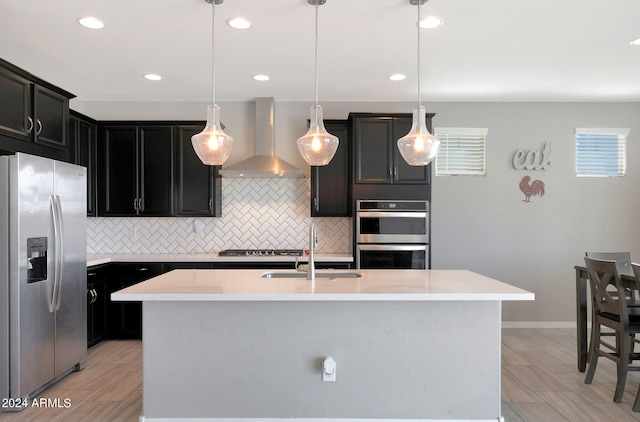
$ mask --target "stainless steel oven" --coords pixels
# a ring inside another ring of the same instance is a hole
[[[356,248],[356,266],[363,269],[386,268],[411,269],[424,269],[429,268],[429,201],[358,200],[356,210],[355,232]]]
[[[356,247],[356,264],[358,269],[424,269],[428,268],[428,261],[429,253],[427,244],[358,244]]]

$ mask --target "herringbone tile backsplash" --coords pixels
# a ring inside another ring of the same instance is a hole
[[[205,217],[189,218],[184,217],[124,218],[89,218],[87,223],[88,253],[209,253],[226,249],[259,248],[281,248],[308,249],[308,227],[311,220],[309,206],[309,179],[222,179],[222,218]],[[317,225],[319,243],[317,251],[321,253],[351,253],[351,218],[313,218]]]

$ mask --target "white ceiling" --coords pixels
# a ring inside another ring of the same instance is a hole
[[[640,47],[628,43],[640,36],[640,0],[431,0],[422,7],[423,16],[434,14],[445,20],[442,26],[434,30],[422,30],[422,101],[640,101]],[[211,101],[211,6],[202,0],[0,0],[0,57],[77,95],[81,101]],[[406,0],[329,0],[319,8],[319,101],[415,101],[417,97],[416,25],[417,9]],[[304,0],[226,0],[216,8],[216,98],[218,102],[251,100],[256,97],[273,96],[279,101],[314,101],[314,8]],[[107,24],[103,31],[87,30],[76,23],[77,18],[88,15],[99,17]],[[254,24],[250,30],[235,30],[226,25],[227,18],[244,16]],[[388,81],[387,76],[398,71],[409,76],[402,82]],[[271,81],[259,83],[250,78],[257,73],[270,74]],[[162,81],[151,82],[142,78],[147,72],[163,75]]]

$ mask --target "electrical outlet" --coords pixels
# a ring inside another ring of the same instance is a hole
[[[336,364],[335,360],[331,357],[326,357],[323,363],[323,381],[327,381],[331,382],[336,381]]]
[[[205,226],[203,222],[199,220],[194,220],[193,223],[193,230],[197,237],[203,238],[204,236],[204,228]]]

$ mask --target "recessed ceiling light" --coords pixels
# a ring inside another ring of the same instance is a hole
[[[419,21],[420,28],[427,29],[432,29],[437,27],[443,24],[443,23],[442,19],[436,16],[429,16]]]
[[[639,38],[637,39],[636,39],[630,42],[630,44],[636,46],[640,46],[640,38]]]
[[[253,76],[253,79],[257,81],[266,81],[270,80],[270,77],[267,75],[262,74],[258,74]]]
[[[155,74],[147,74],[143,76],[145,77],[145,78],[152,81],[158,81],[162,79],[163,78],[159,75]]]
[[[395,74],[391,75],[387,78],[393,81],[400,81],[406,79],[406,75],[402,74]]]
[[[228,19],[227,24],[233,28],[238,29],[247,29],[251,27],[251,22],[241,17],[235,17],[237,18]]]
[[[94,17],[84,17],[78,19],[78,23],[83,26],[87,28],[94,29],[101,29],[105,27],[104,23],[100,20]]]

